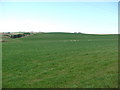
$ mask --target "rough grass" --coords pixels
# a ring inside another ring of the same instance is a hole
[[[113,88],[118,87],[118,52],[117,39],[118,39],[117,35],[93,35],[81,34],[59,33],[42,33],[44,34],[39,34],[33,35],[23,38],[13,39],[9,42],[7,42],[3,43],[3,51],[2,55],[3,59],[3,88]]]

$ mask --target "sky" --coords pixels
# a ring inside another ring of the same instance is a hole
[[[22,32],[26,31],[27,32],[31,31],[38,32],[77,32],[93,34],[114,34],[118,33],[118,2],[1,2],[0,5],[0,32],[17,32],[22,31]]]

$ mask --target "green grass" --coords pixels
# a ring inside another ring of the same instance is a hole
[[[2,49],[3,49],[2,55],[3,59],[3,88],[114,88],[118,87],[118,44],[117,39],[118,39],[117,35],[94,35],[82,34],[62,33],[44,33],[40,34],[37,34],[26,37],[25,38],[9,39],[9,41],[2,44],[3,45]]]

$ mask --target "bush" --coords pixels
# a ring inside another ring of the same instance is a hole
[[[11,38],[19,38],[23,36],[22,34],[19,34],[15,35],[11,35]]]

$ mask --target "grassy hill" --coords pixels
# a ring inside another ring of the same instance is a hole
[[[94,35],[90,34],[57,33],[43,33],[39,34],[39,33],[27,37],[14,39],[9,39],[9,41],[7,42],[3,42],[2,53],[3,61],[3,88],[111,88],[118,87],[118,39],[117,35]]]

